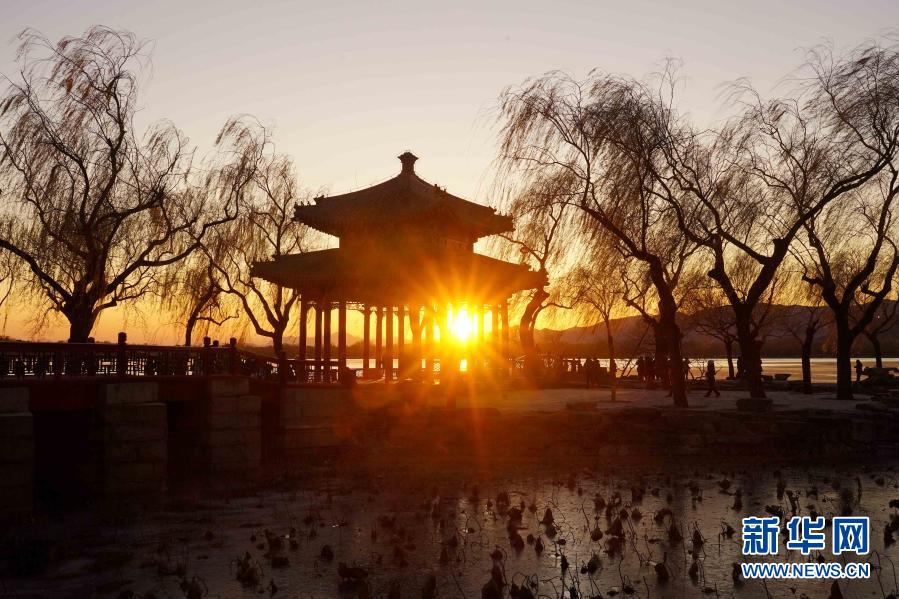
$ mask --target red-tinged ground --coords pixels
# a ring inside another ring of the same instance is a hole
[[[621,390],[614,404],[605,390],[483,392],[475,401],[459,396],[450,408],[443,396],[372,397],[340,423],[341,451],[313,452],[298,462],[278,464],[266,487],[239,497],[211,497],[198,490],[147,508],[133,508],[123,502],[62,514],[45,515],[6,532],[2,540],[2,590],[14,597],[144,597],[481,597],[493,575],[506,598],[526,587],[541,597],[829,597],[833,581],[748,581],[732,578],[733,563],[741,561],[740,519],[772,512],[832,515],[848,512],[870,516],[873,553],[858,560],[873,563],[873,579],[838,583],[845,597],[884,597],[899,592],[892,564],[899,556],[891,538],[899,534],[899,510],[889,502],[899,499],[893,410],[876,401],[844,402],[774,393],[774,412],[763,414],[742,413],[734,407],[740,391],[707,401],[693,392],[690,409],[673,409],[662,391]],[[803,559],[782,549],[779,561]],[[825,551],[819,559],[845,561]],[[659,580],[660,563],[668,573],[668,581]]]

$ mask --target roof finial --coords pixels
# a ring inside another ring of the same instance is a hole
[[[414,174],[414,163],[418,158],[408,150],[398,156],[398,157],[402,164],[402,169],[401,174]]]

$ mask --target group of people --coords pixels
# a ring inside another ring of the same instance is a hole
[[[657,382],[667,386],[669,382],[669,376],[670,370],[668,356],[662,356],[657,359],[651,356],[638,356],[636,363],[636,367],[638,379],[641,383],[653,384]],[[689,358],[684,358],[682,372],[685,380],[688,379],[691,367]]]
[[[599,359],[594,358],[587,358],[582,368],[585,378],[586,386],[588,389],[594,386],[599,387],[601,383],[602,375],[606,369],[601,366]],[[610,360],[609,371],[610,377],[614,377],[617,371],[617,366],[614,360]]]
[[[660,359],[657,367],[656,359],[651,356],[639,356],[636,361],[636,368],[638,380],[642,383],[653,384],[657,382],[666,383],[668,379],[667,356]]]
[[[649,386],[660,384],[665,387],[669,387],[669,374],[671,370],[667,356],[656,358],[652,356],[639,356],[636,361],[636,371],[638,380]],[[577,359],[561,359],[559,363],[565,371],[584,375],[587,388],[600,385],[604,369],[597,358],[587,358],[583,363]],[[717,384],[717,368],[714,360],[709,359],[703,366],[701,374],[706,384],[706,398],[712,395],[721,396]],[[854,365],[856,376],[856,382],[860,381],[864,368],[863,363],[857,359]],[[741,378],[745,373],[743,367],[743,361],[737,356],[737,367],[736,378]],[[689,377],[691,367],[689,359],[684,358],[683,373],[685,380]],[[614,359],[610,364],[611,375],[615,376],[617,369]]]
[[[602,365],[599,359],[590,357],[583,360],[575,358],[556,358],[555,363],[560,377],[568,374],[579,375],[583,376],[587,388],[598,387],[605,382],[606,377],[615,376],[617,372],[617,365],[615,360],[610,360],[608,369]]]
[[[670,370],[668,356],[663,356],[658,359],[651,356],[639,356],[636,361],[637,378],[640,382],[652,385],[658,382],[665,386],[670,384]],[[716,381],[717,370],[714,360],[708,360],[703,369],[702,375],[707,384],[707,397],[714,393],[716,397],[720,395]],[[689,377],[691,366],[688,358],[684,358],[682,373],[686,381]]]
[[[560,359],[556,362],[561,373],[583,374],[587,388],[599,387],[606,372],[613,377],[617,375],[617,366],[614,360],[610,361],[608,372],[602,365],[598,358],[588,358],[582,362],[578,359]],[[670,382],[669,375],[670,371],[668,357],[662,357],[658,359],[651,356],[639,356],[636,361],[637,378],[642,383],[649,385],[660,384],[668,388]],[[706,383],[707,391],[705,396],[721,396],[717,384],[717,369],[714,360],[708,360],[702,369],[702,376]],[[689,359],[685,358],[682,371],[685,381],[689,376],[691,368]]]

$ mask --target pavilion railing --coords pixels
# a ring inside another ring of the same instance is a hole
[[[340,384],[341,371],[336,360],[323,361],[286,359],[259,354],[236,348],[236,339],[231,339],[227,346],[220,346],[205,339],[203,347],[185,347],[127,344],[125,334],[120,334],[118,344],[86,343],[0,342],[0,381],[57,379],[79,377],[100,378],[143,377],[190,377],[224,375],[234,375],[290,383],[309,383]],[[344,381],[357,374],[353,369],[343,369]]]

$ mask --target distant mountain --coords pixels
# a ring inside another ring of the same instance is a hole
[[[592,326],[579,326],[562,330],[538,329],[535,333],[535,339],[542,352],[567,355],[594,355],[600,357],[609,357],[604,324],[599,323]],[[799,343],[789,330],[803,331],[807,310],[797,306],[772,305],[769,309],[768,323],[764,329],[763,357],[794,357],[800,354]],[[721,321],[729,317],[729,306],[721,306],[693,316],[686,315],[681,318],[680,323],[684,336],[682,347],[686,356],[724,356],[724,346],[720,340],[697,329],[696,319],[714,320],[714,311],[722,311]],[[652,330],[639,315],[613,320],[616,355],[630,356],[651,352],[654,343]],[[817,333],[813,351],[815,357],[835,357],[835,343],[833,327],[827,325]],[[883,356],[899,356],[899,314],[895,325],[879,335]],[[872,356],[874,352],[868,339],[861,335],[855,342],[854,351],[860,356]],[[817,315],[821,322],[830,322],[830,312],[827,307],[816,308]],[[739,355],[739,348],[734,344],[734,355]]]
[[[591,326],[577,326],[560,330],[538,329],[534,334],[540,352],[571,356],[586,356],[609,357],[604,324],[599,323]],[[789,333],[790,329],[801,331],[807,311],[797,306],[774,305],[770,307],[762,351],[764,357],[797,357],[800,352],[799,342]],[[730,308],[724,305],[693,316],[684,315],[679,323],[684,333],[683,348],[685,355],[696,357],[719,357],[724,355],[723,343],[714,337],[697,330],[695,319],[715,320],[715,311],[721,311],[720,321],[728,320]],[[653,352],[653,332],[639,315],[613,320],[616,355],[627,357]],[[813,351],[814,357],[831,357],[835,355],[834,333],[831,326],[818,331]],[[880,335],[883,356],[899,356],[899,314],[896,326]],[[348,357],[357,358],[362,356],[362,337],[347,333]],[[857,341],[854,349],[858,356],[869,357],[874,354],[870,342],[861,336]],[[510,332],[513,353],[520,354],[517,326],[513,326]],[[284,338],[289,355],[295,353],[298,341],[297,335]],[[818,316],[822,322],[829,322],[829,309],[822,307],[817,309]],[[271,353],[270,346],[261,344],[247,347],[261,353]],[[332,346],[337,347],[336,331],[332,336]],[[311,331],[309,331],[309,352],[313,341]],[[735,356],[740,353],[736,343],[733,350]],[[374,344],[374,334],[370,343]]]

